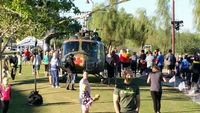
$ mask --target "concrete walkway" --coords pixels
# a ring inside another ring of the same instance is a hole
[[[191,90],[184,89],[182,92],[187,96],[191,98],[191,100],[199,104],[200,104],[200,90],[195,89],[197,90],[194,89],[194,88],[189,89]],[[179,84],[184,81],[179,77],[176,77],[175,82],[170,82],[172,83],[166,82],[168,83],[162,83],[165,85],[173,87],[178,90],[179,90]]]
[[[182,92],[187,96],[191,98],[191,100],[199,104],[200,104],[200,89],[196,91],[195,92],[194,88],[191,88],[191,90],[186,90],[185,88]],[[179,90],[179,88],[178,87],[181,82],[183,82],[183,81],[180,77],[176,77],[175,80],[175,82],[169,82],[163,83],[163,85],[173,87],[177,90]],[[147,78],[147,76],[143,75],[145,76],[140,76],[138,73],[136,77],[138,77],[144,80],[148,79]],[[166,76],[167,76],[167,71],[165,70],[163,72],[165,77]],[[167,77],[168,80],[171,79]]]

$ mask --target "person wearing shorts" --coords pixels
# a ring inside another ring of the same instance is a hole
[[[66,69],[70,69],[69,70],[67,73],[66,89],[66,90],[70,90],[69,89],[71,83],[71,90],[75,90],[74,86],[76,78],[76,69],[74,61],[75,57],[74,59],[74,55],[70,55],[70,56],[67,60],[65,66]]]
[[[48,76],[49,74],[49,63],[50,59],[49,61],[49,55],[48,51],[46,51],[44,57],[43,58],[43,62],[45,70],[45,76]]]
[[[167,65],[168,70],[168,74],[172,74],[172,71],[174,71],[176,64],[175,66],[176,62],[176,59],[174,55],[175,54],[173,54],[171,49],[170,48],[166,57]]]
[[[33,60],[33,71],[36,75],[37,76],[39,77],[39,73],[41,61],[41,59],[40,55],[36,54],[35,53]]]
[[[90,84],[88,80],[88,72],[84,70],[83,72],[83,76],[79,83],[79,92],[80,90],[79,95],[81,107],[81,113],[89,113],[89,108],[90,110],[91,105],[94,101],[98,100],[100,96],[101,95],[97,94],[93,97],[91,97],[91,91]]]

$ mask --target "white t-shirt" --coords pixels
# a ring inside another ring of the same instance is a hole
[[[41,59],[40,55],[36,55],[34,58],[33,63],[33,65],[40,65],[41,63]]]
[[[145,60],[146,60],[147,64],[147,68],[148,68],[152,67],[153,63],[154,57],[153,55],[148,55]]]
[[[90,95],[91,90],[89,82],[87,79],[81,79],[79,83],[80,93],[79,91],[79,96],[81,99],[81,95],[84,91],[83,90],[83,84],[87,86],[86,87],[85,91],[88,91]]]

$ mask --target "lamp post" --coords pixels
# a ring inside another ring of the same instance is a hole
[[[183,21],[182,20],[180,21],[171,21],[172,27],[172,51],[174,55],[175,53],[175,30],[177,30],[179,34],[180,26],[184,25],[183,24]],[[175,78],[174,83],[174,87],[176,87],[176,76],[174,75]]]
[[[36,70],[36,59],[38,58],[36,58],[38,54],[38,49],[36,48],[37,44],[37,39],[34,40],[36,40],[35,43],[35,48],[33,49],[34,57],[35,55],[34,60],[35,60],[34,65],[35,65],[34,70],[34,83],[35,87],[33,92],[32,90],[28,97],[28,103],[26,104],[33,106],[39,106],[43,104],[43,98],[39,93],[39,91],[37,91],[37,85]]]
[[[171,21],[172,25],[172,34],[171,45],[172,53],[175,54],[175,23],[174,25],[175,19],[175,2],[176,1],[172,0],[172,23]]]

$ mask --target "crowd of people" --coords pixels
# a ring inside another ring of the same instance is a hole
[[[2,77],[2,83],[0,86],[0,96],[1,100],[0,107],[2,108],[2,112],[5,113],[9,112],[8,111],[9,106],[9,102],[11,98],[11,84],[10,86],[8,81],[11,79],[15,81],[16,75],[22,75],[22,68],[23,68],[22,64],[24,64],[24,66],[31,64],[32,66],[32,72],[38,79],[40,74],[40,72],[39,74],[41,64],[44,64],[45,70],[45,74],[49,79],[49,84],[53,86],[51,87],[59,88],[58,75],[58,64],[59,62],[58,51],[52,51],[48,52],[48,50],[43,57],[42,51],[36,50],[37,49],[30,50],[27,48],[25,48],[24,51],[20,52],[15,52],[11,55],[5,55],[3,61],[3,67],[2,72],[3,70]],[[51,64],[51,69],[50,67]]]
[[[44,73],[47,78],[48,76],[49,84],[54,88],[60,88],[59,83],[59,74],[61,67],[64,73],[68,75],[69,75],[66,82],[66,89],[69,90],[69,89],[75,90],[74,86],[76,74],[76,70],[74,62],[74,57],[72,54],[67,60],[66,58],[65,65],[63,66],[61,65],[60,52],[61,51],[57,50],[45,51],[44,55],[43,56],[43,52],[37,49],[30,50],[27,48],[25,48],[24,51],[20,52],[16,52],[12,55],[8,56],[9,55],[6,55],[3,61],[4,61],[4,69],[8,74],[10,70],[10,74],[11,73],[9,77],[13,79],[11,80],[15,80],[15,77],[18,72],[18,75],[22,75],[22,64],[26,65],[31,64],[32,66],[32,74],[39,78],[41,65],[44,65]],[[70,84],[71,84],[71,88],[70,89]]]
[[[198,80],[199,82],[200,68],[200,56],[197,52],[192,56],[186,55],[177,57],[173,54],[171,49],[169,49],[168,53],[164,56],[160,50],[156,49],[154,52],[141,50],[140,54],[135,53],[137,52],[132,52],[128,49],[123,49],[118,52],[114,48],[109,47],[108,53],[106,55],[106,67],[108,80],[108,84],[111,85],[111,78],[120,77],[124,79],[123,83],[118,83],[116,82],[113,94],[113,99],[115,112],[117,113],[126,112],[139,113],[140,105],[140,92],[139,87],[131,80],[138,75],[147,77],[147,81],[150,85],[150,89],[151,95],[153,102],[153,106],[155,113],[160,113],[161,105],[162,89],[161,82],[167,82],[163,74],[164,67],[166,67],[168,71],[167,72],[166,77],[170,77],[175,76],[179,77],[187,84],[187,88],[190,89],[194,87],[199,90]],[[59,81],[59,71],[61,68],[66,75],[67,73],[66,90],[75,90],[75,82],[77,74],[73,55],[70,55],[65,61],[65,65],[61,66],[60,62],[59,51],[46,51],[44,55],[38,51],[30,51],[26,49],[21,53],[16,53],[11,56],[5,56],[3,67],[4,71],[3,82],[0,88],[2,99],[4,113],[7,113],[9,104],[10,97],[11,87],[8,83],[8,79],[10,78],[14,81],[18,69],[19,71],[19,75],[22,75],[22,63],[26,65],[32,62],[32,70],[33,74],[39,78],[40,73],[39,73],[41,64],[44,64],[45,72],[45,76],[48,77],[49,83],[53,88],[60,88]],[[91,105],[94,101],[98,100],[99,95],[91,96],[91,90],[90,85],[88,79],[88,73],[86,69],[83,73],[83,77],[79,83],[81,109],[83,113],[88,113]],[[9,71],[9,66],[11,68]]]
[[[147,51],[141,50],[140,54],[138,54],[127,49],[123,49],[118,52],[116,49],[110,49],[110,47],[106,56],[106,60],[108,76],[108,84],[110,84],[109,79],[114,77],[121,76],[121,71],[125,68],[130,67],[132,71],[133,71],[135,75],[139,72],[139,75],[142,76],[147,75],[147,77],[151,71],[152,73],[152,66],[156,65],[157,66],[159,67],[161,72],[163,72],[164,67],[166,71],[167,68],[167,76],[171,77],[174,75],[181,78],[187,85],[188,89],[195,86],[198,90],[200,88],[197,84],[199,80],[200,71],[200,55],[196,53],[195,54],[190,56],[186,54],[187,55],[178,55],[177,57],[173,54],[171,49],[169,49],[167,54],[163,55],[161,51],[157,48],[154,52],[150,51]]]
[[[106,61],[108,73],[108,78],[112,77],[116,77],[120,74],[120,77],[124,78],[124,83],[120,84],[116,84],[116,87],[114,91],[113,97],[114,105],[116,113],[125,112],[139,113],[139,106],[140,102],[139,90],[138,86],[133,84],[129,80],[133,75],[142,76],[147,76],[147,81],[150,85],[150,90],[153,103],[154,113],[160,113],[162,92],[161,81],[165,82],[169,81],[165,78],[178,77],[186,84],[185,90],[199,91],[199,87],[200,65],[200,54],[196,53],[190,56],[186,54],[187,55],[180,55],[177,57],[173,54],[171,49],[169,49],[167,54],[163,55],[161,51],[157,48],[154,52],[141,50],[140,55],[135,52],[131,53],[129,49],[123,49],[119,52],[116,51],[116,49],[110,49],[110,47],[106,56]],[[167,73],[162,71],[165,67],[167,69]],[[129,67],[131,70],[127,70]],[[129,95],[133,93],[135,95]],[[132,70],[132,74],[130,74]],[[126,98],[123,97],[126,96]]]

